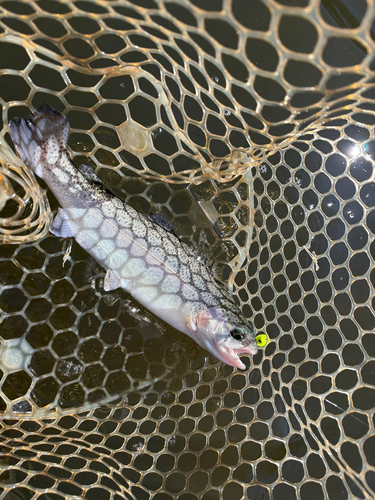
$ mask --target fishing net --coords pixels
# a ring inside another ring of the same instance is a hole
[[[1,1],[0,6],[0,227],[0,402],[1,422],[0,491],[3,499],[182,500],[313,500],[371,499],[375,490],[375,445],[373,411],[375,406],[374,279],[375,187],[373,162],[375,153],[374,6],[372,0],[243,0]],[[75,243],[57,238],[46,232],[58,202],[14,156],[7,126],[12,117],[26,117],[45,102],[67,116],[71,126],[69,145],[75,165],[89,164],[114,193],[145,214],[155,212],[169,219],[179,237],[195,246],[236,293],[257,332],[263,332],[269,343],[239,371],[216,361],[191,340],[157,319],[124,292],[103,292],[103,270]]]

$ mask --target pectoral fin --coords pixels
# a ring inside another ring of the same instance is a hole
[[[105,291],[109,291],[114,290],[121,287],[121,278],[110,269],[107,270],[104,280],[104,289]]]
[[[56,216],[49,229],[50,232],[56,236],[65,238],[74,236],[74,231],[68,218],[65,212],[62,208],[59,208]]]
[[[192,332],[196,332],[197,331],[197,327],[196,320],[192,314],[190,314],[186,321],[186,325]]]

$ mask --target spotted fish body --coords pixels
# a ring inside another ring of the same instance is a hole
[[[25,164],[44,180],[54,194],[61,206],[49,231],[60,237],[72,237],[107,270],[103,289],[111,290],[121,287],[155,314],[174,327],[192,338],[201,346],[226,363],[241,368],[246,367],[239,358],[239,354],[256,354],[257,348],[254,333],[236,303],[226,289],[215,280],[212,273],[199,258],[198,254],[173,235],[138,212],[110,193],[91,176],[83,175],[72,163],[66,148],[69,126],[67,118],[46,105],[38,109],[30,119],[15,119],[10,124],[10,133],[18,153]]]

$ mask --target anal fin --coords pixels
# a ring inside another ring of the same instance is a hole
[[[68,218],[65,212],[62,208],[59,208],[57,214],[50,227],[49,231],[56,236],[65,238],[74,236],[74,231]]]
[[[108,269],[105,276],[104,281],[104,289],[105,291],[109,291],[114,290],[121,287],[121,278],[110,269]]]

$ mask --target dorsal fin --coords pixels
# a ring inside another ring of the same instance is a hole
[[[86,164],[82,164],[78,166],[77,167],[77,168],[82,175],[88,180],[91,182],[102,185],[104,184],[95,172],[92,166]]]
[[[199,232],[197,247],[197,251],[199,258],[205,265],[211,269],[213,268],[214,262],[213,256],[209,254],[209,250],[211,249],[211,245],[208,240],[206,234],[203,230]]]
[[[176,236],[173,225],[164,215],[161,211],[157,211],[157,212],[148,214],[148,217],[151,221],[158,225],[167,231],[175,235]]]

